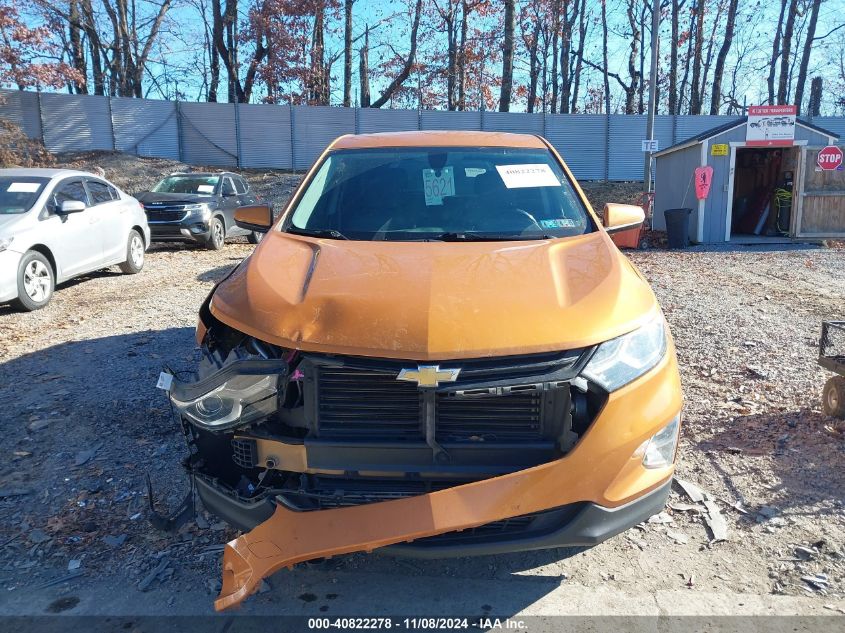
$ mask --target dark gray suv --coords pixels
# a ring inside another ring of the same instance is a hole
[[[234,212],[240,206],[255,204],[259,201],[250,193],[248,183],[239,175],[228,172],[210,173],[206,172],[173,173],[163,179],[150,190],[136,194],[146,212],[153,241],[173,241],[198,242],[214,250],[222,248],[228,236],[247,235],[251,243],[257,243],[259,236],[238,227],[234,220]]]

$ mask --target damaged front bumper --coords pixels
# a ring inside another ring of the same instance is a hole
[[[559,530],[517,544],[504,542],[471,552],[455,548],[450,551],[431,549],[432,555],[478,553],[568,545],[592,545],[639,522],[662,508],[675,466],[644,468],[642,448],[649,438],[678,417],[681,406],[681,390],[674,353],[671,349],[655,368],[637,380],[610,394],[604,407],[577,445],[562,458],[515,472],[402,499],[325,510],[294,511],[281,504],[249,504],[229,498],[199,476],[195,476],[197,490],[209,509],[234,524],[249,527],[261,521],[254,529],[225,545],[222,590],[214,605],[219,611],[239,604],[259,587],[261,579],[284,567],[312,559],[393,546],[396,553],[410,553],[407,544],[431,536],[471,529],[500,520],[561,508],[568,517]]]

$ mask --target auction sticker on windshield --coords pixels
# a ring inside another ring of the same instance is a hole
[[[423,176],[425,199],[426,206],[438,205],[442,205],[444,197],[454,196],[455,192],[454,177],[453,166],[448,166],[436,171],[433,169],[423,169]]]
[[[197,187],[199,193],[213,193],[214,189],[214,185],[208,185],[202,184]]]
[[[535,164],[497,165],[496,168],[507,188],[545,187],[550,186],[560,186],[560,182],[548,164]]]
[[[14,193],[32,193],[37,192],[40,186],[40,183],[23,182],[13,182],[8,185],[7,192]]]

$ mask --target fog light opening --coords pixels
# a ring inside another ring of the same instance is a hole
[[[642,454],[642,465],[648,469],[655,469],[669,467],[674,461],[678,441],[680,416],[676,416],[672,421],[638,448],[634,454],[637,458]]]

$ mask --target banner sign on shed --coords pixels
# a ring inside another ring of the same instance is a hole
[[[703,200],[707,198],[712,181],[714,171],[713,167],[708,165],[709,166],[699,167],[695,169],[694,174],[695,178],[696,196],[698,200]]]
[[[748,146],[792,146],[794,138],[797,107],[793,105],[783,105],[779,106],[748,106],[748,119],[746,129],[746,141]]]

